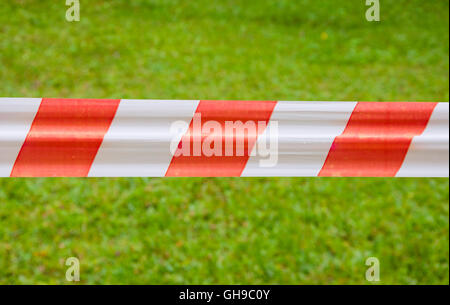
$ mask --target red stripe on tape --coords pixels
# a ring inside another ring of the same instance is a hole
[[[193,119],[190,124],[188,130],[180,142],[179,149],[182,149],[184,142],[189,146],[190,156],[182,155],[173,157],[166,173],[166,176],[240,176],[249,158],[249,151],[251,151],[257,139],[258,135],[265,131],[265,124],[262,128],[259,123],[263,122],[267,125],[277,101],[207,101],[200,101]],[[204,149],[198,149],[207,137],[211,135],[213,129],[205,130],[208,125],[212,121],[217,122],[224,132],[226,129],[226,124],[239,122],[255,124],[256,129],[252,130],[247,130],[243,133],[239,132],[229,133],[216,133],[215,136],[220,143],[222,152],[220,156],[214,155],[206,156]],[[201,115],[200,130],[195,126],[194,121],[199,114]],[[226,145],[232,143],[233,149],[231,156],[226,153]],[[238,147],[244,153],[238,155]],[[198,155],[194,155],[196,151]]]
[[[342,134],[335,138],[319,176],[395,176],[403,162],[413,137],[423,132],[437,103],[422,103],[408,102],[404,103],[386,102],[358,102]]]
[[[120,100],[76,99],[62,99],[44,98],[35,117],[27,136],[15,162],[11,176],[26,176],[30,177],[45,176],[87,176],[92,163],[117,110]]]

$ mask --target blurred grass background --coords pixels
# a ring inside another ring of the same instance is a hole
[[[218,284],[365,284],[366,257],[377,256],[381,264],[381,284],[449,284],[449,179],[327,178],[90,178],[86,179],[64,178],[30,179],[0,179],[0,284],[65,283],[65,258],[76,255],[81,261],[81,283]],[[449,101],[449,1],[381,0],[381,22],[365,21],[365,0],[334,1],[244,0],[149,0],[81,1],[81,21],[70,23],[65,20],[65,0],[3,0],[0,7],[0,97],[17,97],[209,99]]]

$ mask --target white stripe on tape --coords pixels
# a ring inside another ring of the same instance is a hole
[[[416,136],[413,139],[402,166],[396,176],[401,177],[426,177],[430,176],[441,177],[449,177],[449,103],[438,103],[431,116],[428,124],[422,135]]]
[[[335,137],[342,133],[357,102],[294,102],[280,101],[275,107],[268,127],[263,135],[259,137],[254,149],[269,142],[276,133],[273,133],[273,122],[278,126],[278,156],[275,152],[271,154],[272,158],[277,157],[276,164],[271,167],[261,166],[265,164],[270,165],[268,158],[259,154],[253,154],[249,160],[242,176],[317,176],[323,165]]]
[[[164,176],[172,158],[170,147],[171,141],[180,142],[181,136],[185,133],[197,107],[199,101],[155,100],[122,100],[119,106],[115,117],[106,135],[89,172],[89,176],[101,176],[105,177],[120,176]],[[177,121],[184,121],[187,127],[175,134],[171,130],[171,125]]]
[[[0,177],[9,176],[15,161],[23,143],[27,135],[40,104],[41,100],[40,98],[2,98],[0,101]]]

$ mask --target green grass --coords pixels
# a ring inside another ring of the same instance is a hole
[[[67,178],[31,179],[0,179],[0,283],[65,283],[65,258],[76,255],[81,261],[81,283],[222,284],[365,284],[366,257],[377,256],[381,265],[381,284],[449,284],[449,179],[323,178],[170,178],[71,179]],[[81,22],[66,23],[64,1],[4,0],[0,6],[0,96],[111,98],[327,100],[449,101],[449,1],[381,0],[381,23],[365,21],[365,0],[340,1],[234,0],[81,1]]]

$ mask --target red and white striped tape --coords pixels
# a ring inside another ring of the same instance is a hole
[[[142,100],[128,100],[0,98],[0,177],[101,176],[105,177],[120,176],[350,176],[413,177],[449,177],[449,103],[413,102],[308,102],[268,101]],[[195,155],[174,155],[170,145],[175,139],[179,144],[177,150],[182,148],[184,141],[195,150],[195,142],[205,140],[204,128],[198,138],[195,134],[195,115],[201,115],[200,127],[212,120],[218,126],[225,126],[226,122],[242,122],[265,123],[252,132],[241,134],[218,134],[220,145],[231,139],[233,145],[245,145],[244,154],[239,155],[232,151],[231,155],[223,154],[209,155],[202,150]],[[271,149],[277,160],[270,166],[261,166],[261,160],[267,157],[252,153],[262,142],[277,136],[276,150]],[[185,122],[184,130],[174,133],[172,129],[174,122]],[[277,123],[276,136],[269,131],[272,121]]]

